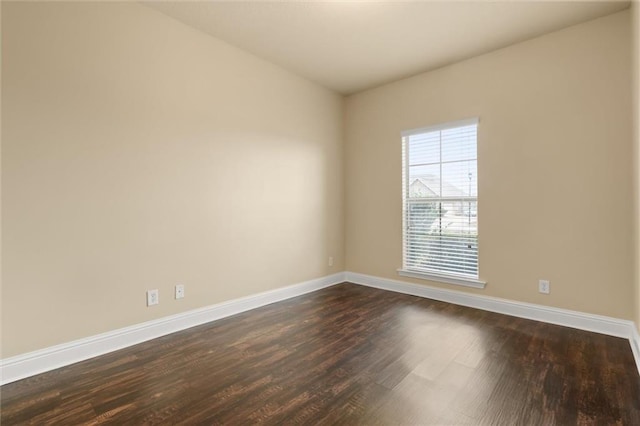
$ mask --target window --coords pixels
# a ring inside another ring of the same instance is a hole
[[[415,276],[477,287],[484,287],[484,283],[478,280],[477,142],[477,118],[418,130],[403,132],[403,214],[404,226],[403,269],[399,271],[402,275]]]

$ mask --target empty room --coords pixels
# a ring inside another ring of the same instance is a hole
[[[636,1],[279,1],[173,1],[111,2],[1,1],[1,151],[0,424],[5,425],[93,424],[278,425],[543,425],[640,425],[640,4]]]

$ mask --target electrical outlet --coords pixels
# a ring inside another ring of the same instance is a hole
[[[150,306],[159,304],[159,291],[158,289],[154,289],[152,290],[148,290],[146,294],[147,294],[147,306]]]
[[[545,294],[549,294],[550,292],[550,282],[547,280],[539,280],[539,292]]]
[[[180,284],[179,284],[175,286],[175,299],[180,299],[185,297],[185,289],[184,285]]]
[[[333,257],[329,257],[328,260],[328,266],[333,266]]]

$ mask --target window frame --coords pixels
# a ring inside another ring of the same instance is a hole
[[[408,130],[401,132],[402,154],[402,268],[397,270],[398,274],[406,277],[422,279],[444,283],[476,288],[485,288],[486,282],[479,279],[480,268],[479,267],[479,258],[477,268],[478,274],[477,276],[465,274],[450,273],[436,270],[409,268],[406,266],[407,262],[407,237],[409,194],[410,187],[409,178],[409,159],[408,138],[415,135],[446,130],[454,128],[475,125],[477,133],[479,129],[479,117],[443,123],[431,126]],[[478,163],[478,158],[477,154],[478,146],[478,136],[476,132],[476,168]],[[475,200],[477,210],[479,197],[476,193]],[[440,194],[438,200],[442,200],[442,194]],[[442,165],[442,158],[438,164]]]

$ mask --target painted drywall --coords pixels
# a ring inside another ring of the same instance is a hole
[[[632,23],[632,51],[631,55],[633,63],[632,66],[632,99],[633,103],[632,112],[634,151],[634,184],[632,201],[634,206],[634,280],[635,320],[636,326],[640,329],[640,1],[637,0],[632,2],[630,11]]]
[[[334,93],[136,3],[2,3],[2,225],[3,279],[2,300],[3,358],[211,304],[312,279],[344,270],[343,253],[342,99]],[[145,307],[145,290],[160,289],[160,305]],[[186,285],[186,298],[174,301],[173,286],[179,283]],[[334,257],[333,267],[328,266],[328,256]]]
[[[2,280],[2,226],[2,175],[1,171],[2,157],[2,117],[2,85],[0,84],[0,320],[2,320],[2,287],[3,289]],[[0,46],[2,46],[2,2],[0,2]],[[3,349],[2,327],[0,324],[0,359]],[[2,56],[0,52],[0,82],[2,81]]]
[[[631,65],[629,52],[631,40],[630,14],[627,10],[502,49],[491,53],[348,97],[346,102],[345,161],[346,197],[346,268],[350,271],[488,295],[627,319],[634,318],[633,283],[632,190]],[[483,291],[399,277],[396,270],[402,266],[401,131],[473,117],[480,117],[478,148],[479,191],[479,277],[489,282]],[[551,280],[551,294],[543,295],[537,292],[538,278]]]

